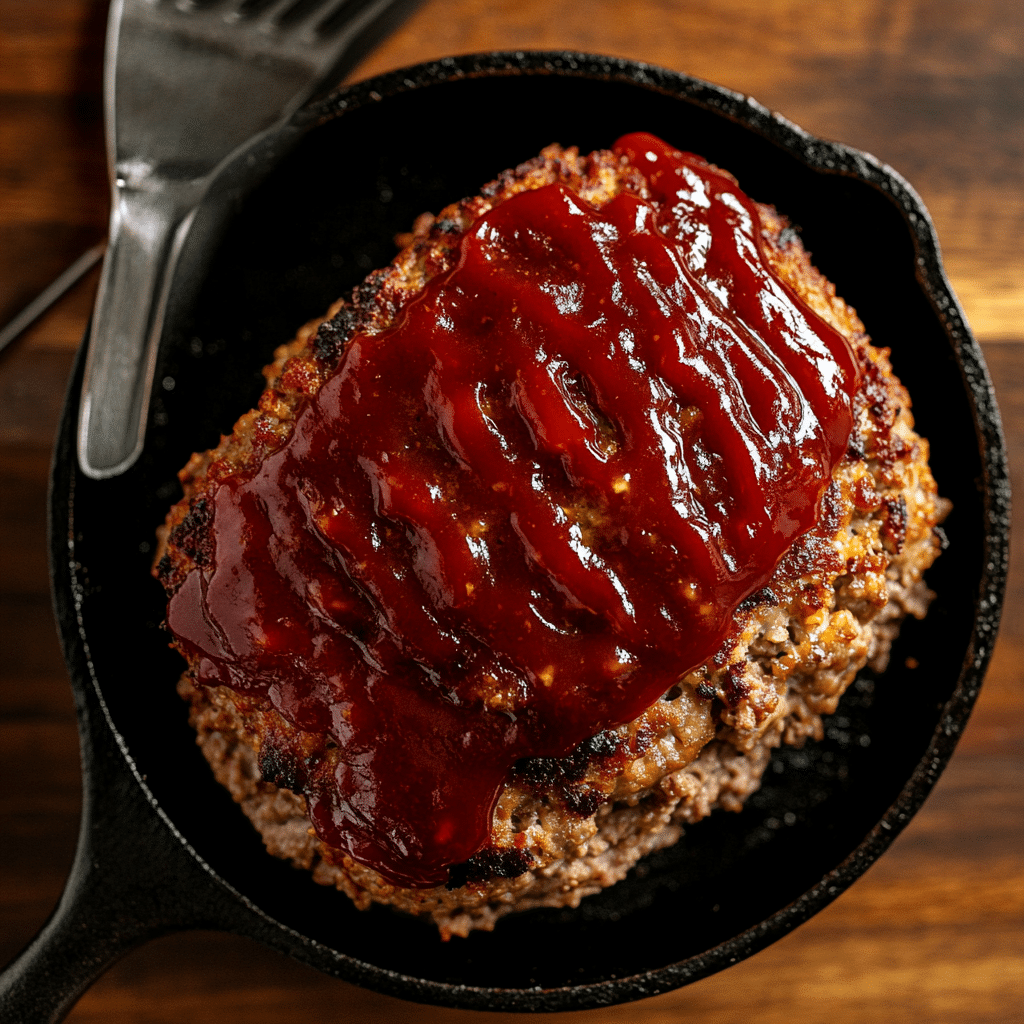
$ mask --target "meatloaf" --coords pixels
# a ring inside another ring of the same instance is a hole
[[[737,812],[759,785],[774,747],[822,738],[823,721],[862,668],[883,669],[903,617],[924,615],[931,597],[922,576],[941,550],[939,523],[947,510],[928,468],[928,443],[915,433],[909,395],[892,371],[888,351],[872,346],[857,315],[818,271],[786,219],[771,206],[755,204],[762,257],[800,307],[840,334],[857,364],[850,399],[852,430],[815,499],[813,523],[797,535],[754,590],[741,599],[701,664],[684,664],[650,706],[627,721],[612,721],[559,755],[519,757],[508,769],[492,802],[486,840],[432,885],[363,863],[312,815],[309,778],[323,765],[335,766],[346,758],[335,731],[301,727],[280,701],[205,669],[203,651],[175,635],[188,666],[179,683],[202,751],[216,775],[259,831],[269,852],[311,872],[314,881],[343,890],[361,909],[378,902],[433,919],[444,938],[491,927],[508,912],[541,906],[576,906],[582,898],[620,880],[641,856],[679,841],[685,829],[717,809]],[[185,493],[162,525],[154,573],[172,597],[212,567],[214,499],[226,480],[256,475],[293,436],[300,414],[332,379],[356,340],[388,335],[432,282],[452,273],[464,258],[464,241],[488,215],[518,195],[555,185],[588,210],[602,211],[622,193],[650,202],[652,188],[639,159],[609,150],[584,154],[554,145],[483,187],[479,194],[417,220],[391,265],[375,273],[276,351],[258,407],[244,414],[216,448],[194,455],[179,475]],[[615,412],[604,411],[595,419],[597,433],[614,434]],[[700,842],[698,829],[686,841]]]

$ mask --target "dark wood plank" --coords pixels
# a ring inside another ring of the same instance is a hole
[[[1014,641],[1019,653],[1024,645],[1024,516],[1020,510],[1024,501],[1024,344],[993,344],[984,346],[984,353],[993,383],[1002,418],[1009,456],[1011,487],[1016,499],[1016,508],[1011,525],[1010,572],[1006,606],[1001,627],[1001,635]],[[1019,681],[1024,679],[1024,656],[1016,659]],[[1020,308],[1021,321],[1024,325],[1024,303]]]

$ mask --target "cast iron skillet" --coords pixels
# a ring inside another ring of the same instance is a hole
[[[144,456],[121,478],[96,483],[78,472],[72,450],[81,368],[72,382],[54,461],[51,514],[53,583],[57,613],[81,720],[86,806],[77,858],[60,905],[42,933],[3,978],[4,1019],[55,1021],[111,962],[140,942],[175,929],[212,926],[251,936],[322,970],[391,995],[455,1007],[531,1011],[580,1009],[646,997],[693,981],[754,953],[821,909],[866,869],[918,808],[950,756],[976,694],[993,644],[1005,579],[1009,496],[999,419],[981,354],[947,285],[927,212],[902,178],[863,154],[812,138],[751,100],[686,76],[633,62],[569,53],[516,53],[452,58],[385,75],[342,91],[301,115],[256,164],[226,171],[215,199],[234,216],[219,248],[211,244],[219,214],[185,255],[156,389]],[[210,447],[260,392],[259,366],[301,324],[394,254],[391,236],[556,140],[589,151],[642,128],[734,171],[746,191],[788,213],[820,267],[855,307],[912,392],[919,427],[932,443],[934,474],[955,508],[944,527],[950,545],[928,577],[938,596],[925,622],[907,622],[881,680],[864,673],[829,722],[824,743],[777,753],[763,787],[741,815],[718,814],[694,827],[679,845],[644,861],[626,881],[572,910],[542,910],[502,919],[495,932],[442,944],[432,926],[379,907],[365,913],[270,855],[201,759],[173,685],[183,666],[161,630],[164,595],[148,575],[156,527],[179,492],[175,474],[193,450]]]

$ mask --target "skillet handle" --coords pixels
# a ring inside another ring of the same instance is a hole
[[[186,848],[153,806],[129,768],[107,724],[95,690],[89,683],[76,690],[85,785],[82,820],[75,859],[59,904],[39,934],[0,975],[0,1020],[5,1024],[54,1024],[64,1019],[79,997],[103,972],[131,950],[160,935],[191,928],[237,929],[240,905],[225,885],[215,880]]]

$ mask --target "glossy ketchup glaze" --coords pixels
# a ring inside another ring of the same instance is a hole
[[[857,363],[848,343],[793,296],[766,265],[757,209],[730,177],[648,135],[634,134],[614,148],[647,178],[648,196],[622,192],[598,210],[559,183],[520,193],[482,215],[465,234],[457,267],[429,283],[389,330],[352,338],[330,380],[301,406],[288,441],[251,470],[226,477],[211,490],[213,558],[189,574],[170,602],[168,624],[204,682],[267,701],[300,730],[330,734],[337,750],[302,770],[301,784],[319,837],[400,885],[433,886],[486,844],[495,799],[516,760],[566,754],[601,730],[632,720],[719,647],[740,601],[765,584],[786,549],[815,522],[820,496],[849,439]]]

